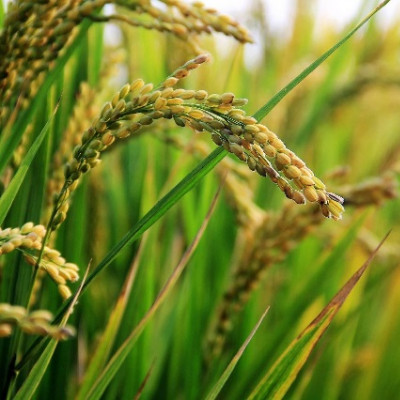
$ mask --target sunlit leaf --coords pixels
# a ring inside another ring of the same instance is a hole
[[[193,241],[172,273],[163,288],[162,288],[153,304],[146,314],[128,337],[116,352],[98,378],[87,397],[88,400],[100,399],[109,384],[129,354],[137,340],[158,309],[163,303],[177,282],[201,239],[207,226],[215,207],[220,189],[215,196],[208,212],[200,228]]]
[[[49,130],[50,123],[52,119],[57,111],[59,104],[57,104],[53,113],[53,117],[49,119],[38,136],[35,140],[20,165],[18,170],[0,199],[0,224],[2,224],[20,188],[32,162],[43,141]]]
[[[232,373],[244,352],[250,342],[264,319],[269,310],[269,306],[262,315],[257,323],[243,344],[233,358],[219,379],[211,390],[209,394],[207,395],[206,400],[212,400],[216,399],[222,389]]]

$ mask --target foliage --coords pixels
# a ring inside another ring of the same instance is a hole
[[[248,26],[258,26],[263,38],[258,45],[260,62],[250,63],[245,48],[253,41],[247,30],[234,20],[197,2],[192,4],[179,0],[113,0],[33,1],[16,0],[0,11],[0,159],[2,194],[0,200],[0,351],[1,361],[0,388],[2,398],[76,398],[80,399],[183,398],[294,398],[395,398],[399,390],[397,338],[399,331],[398,303],[397,184],[399,145],[396,134],[400,93],[395,53],[400,37],[397,24],[382,28],[373,15],[390,1],[382,2],[357,24],[341,33],[315,28],[311,4],[298,0],[295,18],[286,38],[277,35],[265,26],[262,2],[256,3]],[[106,40],[110,23],[121,33],[121,43],[111,44]],[[223,54],[218,43],[221,32],[236,44]],[[359,281],[371,262],[376,265]]]

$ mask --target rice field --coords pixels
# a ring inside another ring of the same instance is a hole
[[[329,399],[397,399],[400,388],[399,251],[398,189],[400,141],[399,19],[385,26],[377,20],[381,8],[395,10],[396,1],[363,1],[355,21],[342,28],[317,24],[312,2],[293,1],[294,18],[284,37],[265,23],[263,2],[254,2],[251,12],[240,22],[200,4],[181,0],[16,0],[0,8],[0,350],[0,398],[9,399]],[[255,63],[245,49],[257,38],[259,54]],[[259,33],[254,40],[245,25],[255,27]]]

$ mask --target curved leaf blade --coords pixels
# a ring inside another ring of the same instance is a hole
[[[39,358],[33,366],[25,380],[13,399],[16,400],[28,400],[32,398],[36,391],[48,367],[58,343],[57,339],[51,339],[46,347],[41,354]],[[69,305],[64,317],[60,325],[65,326],[81,293],[82,288],[88,273],[89,268],[88,268],[80,286]]]
[[[189,261],[199,242],[204,233],[215,207],[220,192],[219,188],[214,198],[207,214],[200,228],[195,237],[178,264],[161,290],[153,304],[142,319],[116,352],[98,378],[86,398],[88,400],[96,400],[100,399],[109,384],[129,354],[140,335],[151,320],[155,313],[165,300],[175,285]]]
[[[312,351],[349,295],[368,267],[390,233],[389,232],[366,261],[352,276],[321,312],[306,328],[288,347],[270,370],[259,383],[248,398],[248,400],[259,399],[282,399],[295,379],[297,375],[304,365]]]
[[[369,14],[353,29],[342,39],[333,46],[306,68],[298,75],[287,85],[276,94],[252,116],[259,121],[260,121],[293,89],[310,74],[341,46],[349,39],[375,14],[391,0],[386,0],[382,2]]]
[[[83,400],[86,398],[87,394],[97,378],[98,372],[104,368],[119,330],[132,288],[135,280],[142,254],[144,245],[143,241],[142,241],[125,280],[124,285],[119,296],[110,316],[108,322],[93,356],[92,356],[78,393],[76,396],[76,400]]]
[[[209,393],[206,398],[206,400],[215,400],[232,373],[248,345],[257,331],[269,310],[270,307],[268,306],[243,344],[228,365],[219,379]]]
[[[18,170],[0,199],[0,226],[3,222],[20,188],[32,162],[43,141],[49,130],[50,123],[58,109],[59,105],[59,101],[56,106],[52,116],[47,122],[25,156]]]

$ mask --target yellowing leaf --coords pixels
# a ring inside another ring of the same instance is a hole
[[[326,330],[344,302],[367,268],[389,234],[389,232],[366,261],[353,275],[322,311],[288,347],[281,356],[255,388],[247,399],[282,399],[295,379],[298,373],[304,365],[315,346]]]

